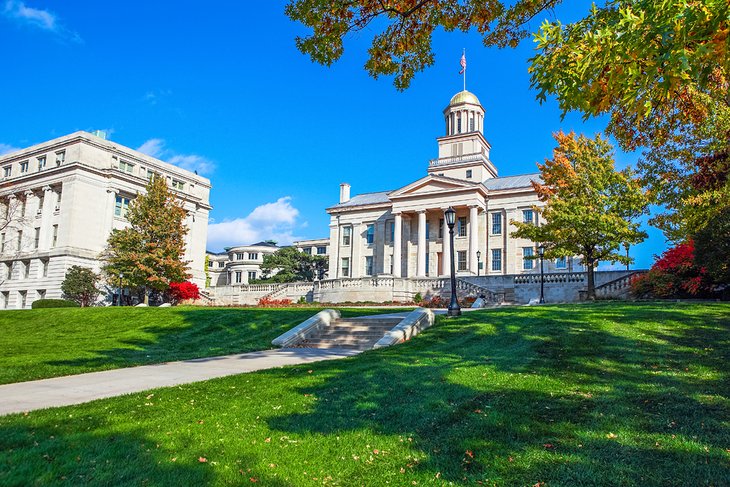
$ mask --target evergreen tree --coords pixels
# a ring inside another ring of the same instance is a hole
[[[587,272],[588,299],[595,299],[594,270],[600,260],[629,264],[630,260],[620,250],[624,244],[636,244],[646,239],[646,233],[639,230],[639,223],[634,220],[647,212],[647,200],[639,182],[633,178],[630,170],[615,171],[611,145],[598,134],[594,139],[560,132],[554,135],[559,146],[554,149],[553,158],[539,166],[543,183],[532,182],[540,200],[546,203],[544,207],[535,207],[535,211],[542,216],[545,223],[540,225],[511,221],[519,229],[512,233],[513,237],[527,238],[545,246],[545,257],[550,258],[580,255]]]
[[[184,238],[188,229],[183,223],[186,213],[181,204],[170,191],[164,178],[156,176],[151,179],[146,188],[146,194],[139,195],[129,206],[127,217],[130,224],[127,228],[112,231],[102,258],[106,261],[103,270],[114,281],[119,280],[120,273],[124,273],[124,282],[133,287],[144,288],[144,299],[147,304],[149,290],[165,291],[172,282],[180,282],[188,279],[187,264],[183,259],[185,249]]]

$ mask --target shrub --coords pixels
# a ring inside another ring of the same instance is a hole
[[[423,298],[420,292],[419,292],[414,296],[413,301],[418,304],[422,302],[423,300]]]
[[[631,283],[631,292],[635,297],[644,298],[692,298],[707,297],[712,294],[711,285],[711,280],[705,268],[696,265],[694,258],[694,243],[690,240],[667,250],[659,257],[646,274],[634,278]]]
[[[261,298],[258,302],[258,307],[283,307],[291,305],[292,301],[289,299],[279,299],[279,300],[267,298]]]
[[[171,303],[176,304],[184,300],[195,300],[200,298],[200,294],[198,286],[194,283],[187,281],[175,282],[171,283],[167,293]]]
[[[35,301],[31,304],[32,309],[61,308],[74,307],[79,307],[79,304],[73,301],[66,300],[62,299],[40,299]]]

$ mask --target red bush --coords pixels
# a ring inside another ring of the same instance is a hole
[[[197,285],[188,281],[176,282],[171,283],[168,292],[171,302],[176,304],[184,300],[194,300],[200,298],[200,293]]]
[[[285,307],[291,305],[292,301],[289,299],[279,299],[279,300],[267,298],[261,298],[258,302],[258,307]]]
[[[705,268],[696,265],[694,259],[694,243],[690,240],[666,251],[656,261],[649,272],[632,280],[631,284],[632,292],[637,297],[672,298],[703,297],[711,295],[711,280]]]

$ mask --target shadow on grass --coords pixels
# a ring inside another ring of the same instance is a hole
[[[317,372],[331,377],[319,385],[299,387],[299,393],[318,398],[311,411],[271,418],[268,426],[284,433],[336,435],[346,432],[367,431],[413,439],[412,447],[422,451],[423,459],[412,465],[414,472],[429,472],[432,477],[455,482],[493,481],[521,485],[543,482],[552,485],[724,485],[730,477],[727,449],[730,444],[729,406],[730,388],[727,375],[727,346],[730,329],[728,308],[721,308],[714,320],[696,319],[685,312],[647,305],[629,318],[619,307],[585,307],[532,309],[515,314],[505,310],[466,315],[456,321],[442,321],[433,330],[408,344],[361,356],[356,362],[320,364]],[[707,354],[708,346],[725,349]],[[586,320],[602,320],[597,326]]]

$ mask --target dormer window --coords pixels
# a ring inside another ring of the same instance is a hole
[[[471,179],[472,177],[472,170],[466,170],[466,177],[467,179]]]
[[[124,172],[132,174],[134,170],[134,164],[131,163],[127,161],[121,160],[119,162],[119,169]]]
[[[65,161],[65,151],[60,151],[56,153],[56,166],[58,166],[62,165]]]

